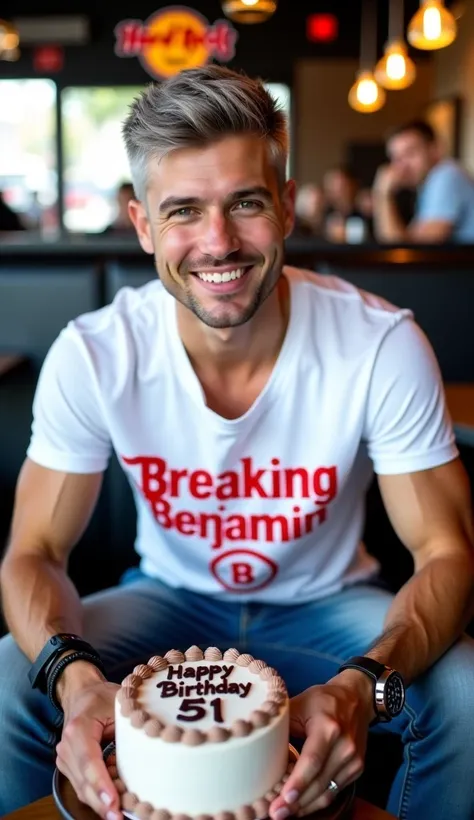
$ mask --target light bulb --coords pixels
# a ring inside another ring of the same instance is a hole
[[[378,84],[387,89],[394,90],[401,90],[410,86],[414,81],[416,77],[416,68],[414,63],[408,55],[406,46],[403,41],[394,41],[386,46],[384,57],[380,60],[375,69],[374,74],[376,80]]]
[[[250,24],[265,22],[275,13],[277,6],[277,0],[223,0],[222,5],[223,10],[227,17],[237,23]]]
[[[19,55],[18,47],[19,43],[19,35],[16,29],[8,22],[0,19],[0,59],[12,61],[18,59]]]
[[[454,15],[445,8],[443,0],[421,0],[421,6],[409,24],[407,38],[411,45],[422,50],[433,50],[443,48],[450,45],[455,39],[457,34],[457,24]]]
[[[359,73],[356,81],[349,92],[349,103],[353,109],[363,113],[372,113],[382,108],[385,103],[386,97],[385,91],[378,85],[371,71],[363,71]]]
[[[429,40],[435,40],[439,39],[442,33],[442,24],[440,11],[436,8],[427,8],[424,14],[423,22],[424,30],[424,36]]]

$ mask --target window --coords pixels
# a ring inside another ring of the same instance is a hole
[[[58,194],[56,147],[56,86],[53,81],[45,79],[0,80],[0,190],[7,205],[19,214],[26,227],[41,228],[58,228],[57,200]]]
[[[121,183],[130,180],[130,171],[121,132],[121,127],[129,105],[142,89],[138,87],[115,87],[67,88],[62,92],[64,171],[64,224],[69,231],[82,232],[101,232],[115,218],[116,192]]]

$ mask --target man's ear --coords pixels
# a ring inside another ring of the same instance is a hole
[[[128,204],[128,211],[130,219],[134,226],[141,246],[144,251],[149,254],[154,254],[154,250],[150,226],[146,210],[142,202],[134,199],[131,199]]]
[[[283,220],[284,234],[285,240],[292,233],[295,221],[295,210],[296,188],[295,180],[290,180],[286,181],[281,198],[283,211]]]

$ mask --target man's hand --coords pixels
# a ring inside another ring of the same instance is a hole
[[[118,686],[103,680],[93,680],[78,693],[60,699],[64,710],[64,726],[61,740],[57,747],[57,767],[70,781],[79,799],[90,806],[100,816],[109,820],[120,820],[123,816],[120,810],[119,797],[110,778],[103,760],[101,743],[114,740],[114,701]]]
[[[373,696],[373,686],[369,678],[355,670],[347,670],[334,678],[324,685],[312,687],[290,701],[290,733],[294,736],[307,736],[301,755],[281,794],[270,805],[270,816],[276,820],[283,820],[291,814],[302,816],[327,807],[338,794],[327,790],[331,780],[336,781],[339,791],[358,778],[363,771],[369,723],[374,719]]]
[[[394,193],[403,186],[404,182],[400,172],[396,166],[388,164],[380,167],[377,172],[374,181],[374,191],[379,194],[387,196]]]

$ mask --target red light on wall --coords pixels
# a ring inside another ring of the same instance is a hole
[[[329,13],[320,13],[311,15],[307,19],[307,40],[314,42],[330,42],[337,39],[339,26],[338,18],[334,15]]]
[[[64,52],[62,47],[58,46],[42,46],[35,49],[33,55],[33,63],[35,71],[39,73],[56,73],[62,70],[64,63]]]

